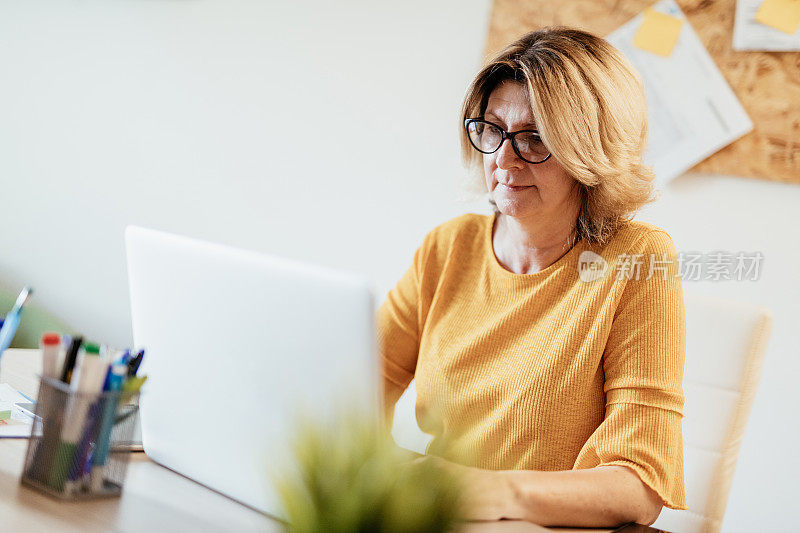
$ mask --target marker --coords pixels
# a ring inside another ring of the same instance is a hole
[[[58,368],[58,361],[61,341],[60,336],[56,333],[45,333],[42,337],[40,343],[40,347],[42,355],[43,371],[43,376],[54,379],[58,379],[59,375]]]
[[[135,376],[140,366],[144,356],[145,352],[142,348],[135,357],[131,358],[128,364],[128,371],[127,375],[129,378]]]
[[[33,293],[32,287],[23,288],[10,312],[6,316],[0,329],[0,356],[9,347],[17,330],[20,321],[20,317],[23,307]]]
[[[60,388],[58,383],[49,381],[45,377],[42,381],[39,407],[42,412],[42,438],[38,441],[36,450],[29,474],[32,478],[42,483],[48,483],[60,438],[63,422],[63,415],[70,396],[67,389]],[[60,382],[68,384],[73,370],[83,338],[79,336],[72,338],[66,335],[62,337],[62,350],[59,350],[60,360],[63,351],[63,363],[57,365],[57,370],[61,368]]]
[[[78,336],[71,339],[71,341],[66,353],[61,378],[62,382],[69,384],[71,380],[73,370],[75,366],[79,350],[83,342],[83,337]]]
[[[71,344],[71,336],[66,334],[61,334],[61,345],[59,351],[58,369],[59,373],[62,371],[68,349]],[[57,378],[61,378],[60,374]]]
[[[48,484],[57,491],[62,491],[73,463],[76,459],[76,454],[78,446],[91,404],[96,398],[96,394],[100,391],[107,372],[107,362],[99,355],[99,346],[88,342],[83,350],[80,364],[76,372],[76,379],[77,385],[71,385],[73,391],[68,398],[61,433],[60,441],[56,449],[54,461],[48,480]]]
[[[122,392],[120,395],[120,402],[125,403],[135,394],[139,392],[141,388],[147,379],[147,375],[139,377],[132,377],[127,379],[122,386]],[[136,410],[131,410],[126,413],[116,417],[114,423],[116,425],[124,421],[136,413]]]
[[[127,395],[131,395],[139,391],[147,379],[147,375],[139,377],[132,377],[126,380],[122,388],[123,392],[127,394]]]

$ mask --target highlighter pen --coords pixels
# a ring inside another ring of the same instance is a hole
[[[124,383],[122,388],[123,392],[127,394],[126,398],[131,396],[140,390],[143,385],[147,379],[147,375],[143,375],[145,376],[137,377],[135,376],[127,379]]]
[[[0,356],[10,345],[16,332],[20,321],[20,317],[23,307],[33,293],[32,287],[25,287],[20,293],[14,305],[11,310],[6,316],[0,329]]]
[[[138,393],[147,379],[147,375],[139,377],[132,377],[127,379],[122,386],[122,392],[120,395],[120,402],[124,404],[134,395]],[[137,410],[133,409],[126,413],[116,416],[114,423],[115,426],[129,418],[137,412]]]
[[[83,338],[80,336],[72,338],[66,353],[61,376],[61,381],[67,384],[71,382],[72,373],[76,363],[79,350],[83,342]]]
[[[110,440],[117,409],[120,391],[127,372],[127,364],[115,364],[111,368],[105,392],[107,392],[104,402],[102,420],[91,463],[90,484],[92,492],[100,492],[104,486],[105,466],[110,447]]]
[[[107,372],[107,364],[99,354],[99,345],[87,343],[82,354],[80,365],[77,371],[76,384],[70,385],[73,390],[68,399],[59,442],[56,448],[55,456],[48,480],[48,484],[59,492],[63,490],[72,464],[75,459],[77,448],[87,417],[91,403],[95,399],[94,395],[99,392]]]

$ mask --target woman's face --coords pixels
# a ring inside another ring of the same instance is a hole
[[[535,164],[524,161],[516,155],[509,140],[505,140],[495,153],[483,155],[485,179],[488,190],[501,213],[515,218],[542,217],[548,219],[576,216],[579,203],[579,185],[552,156],[543,163]],[[505,81],[495,88],[490,95],[484,115],[485,119],[498,125],[508,132],[522,130],[537,129],[531,109],[526,87],[521,82]]]

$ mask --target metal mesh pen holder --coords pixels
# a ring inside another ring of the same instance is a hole
[[[112,391],[97,393],[84,393],[73,390],[60,380],[42,377],[31,435],[28,446],[21,483],[59,499],[76,500],[118,496],[121,492],[130,453],[117,445],[130,443],[137,423],[139,394],[120,391]]]

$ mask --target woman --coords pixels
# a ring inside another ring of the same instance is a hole
[[[652,172],[641,163],[646,141],[646,103],[640,78],[623,56],[605,41],[586,32],[564,28],[547,28],[527,34],[502,52],[476,76],[463,102],[462,147],[466,163],[481,170],[495,213],[490,216],[468,214],[442,224],[427,234],[410,267],[378,311],[379,347],[382,355],[385,411],[389,422],[394,405],[411,380],[416,377],[418,424],[433,437],[427,458],[466,477],[469,519],[523,519],[545,525],[612,526],[631,521],[653,523],[663,506],[685,509],[681,426],[685,323],[682,290],[672,241],[666,232],[650,224],[631,220],[634,213],[652,198]]]

